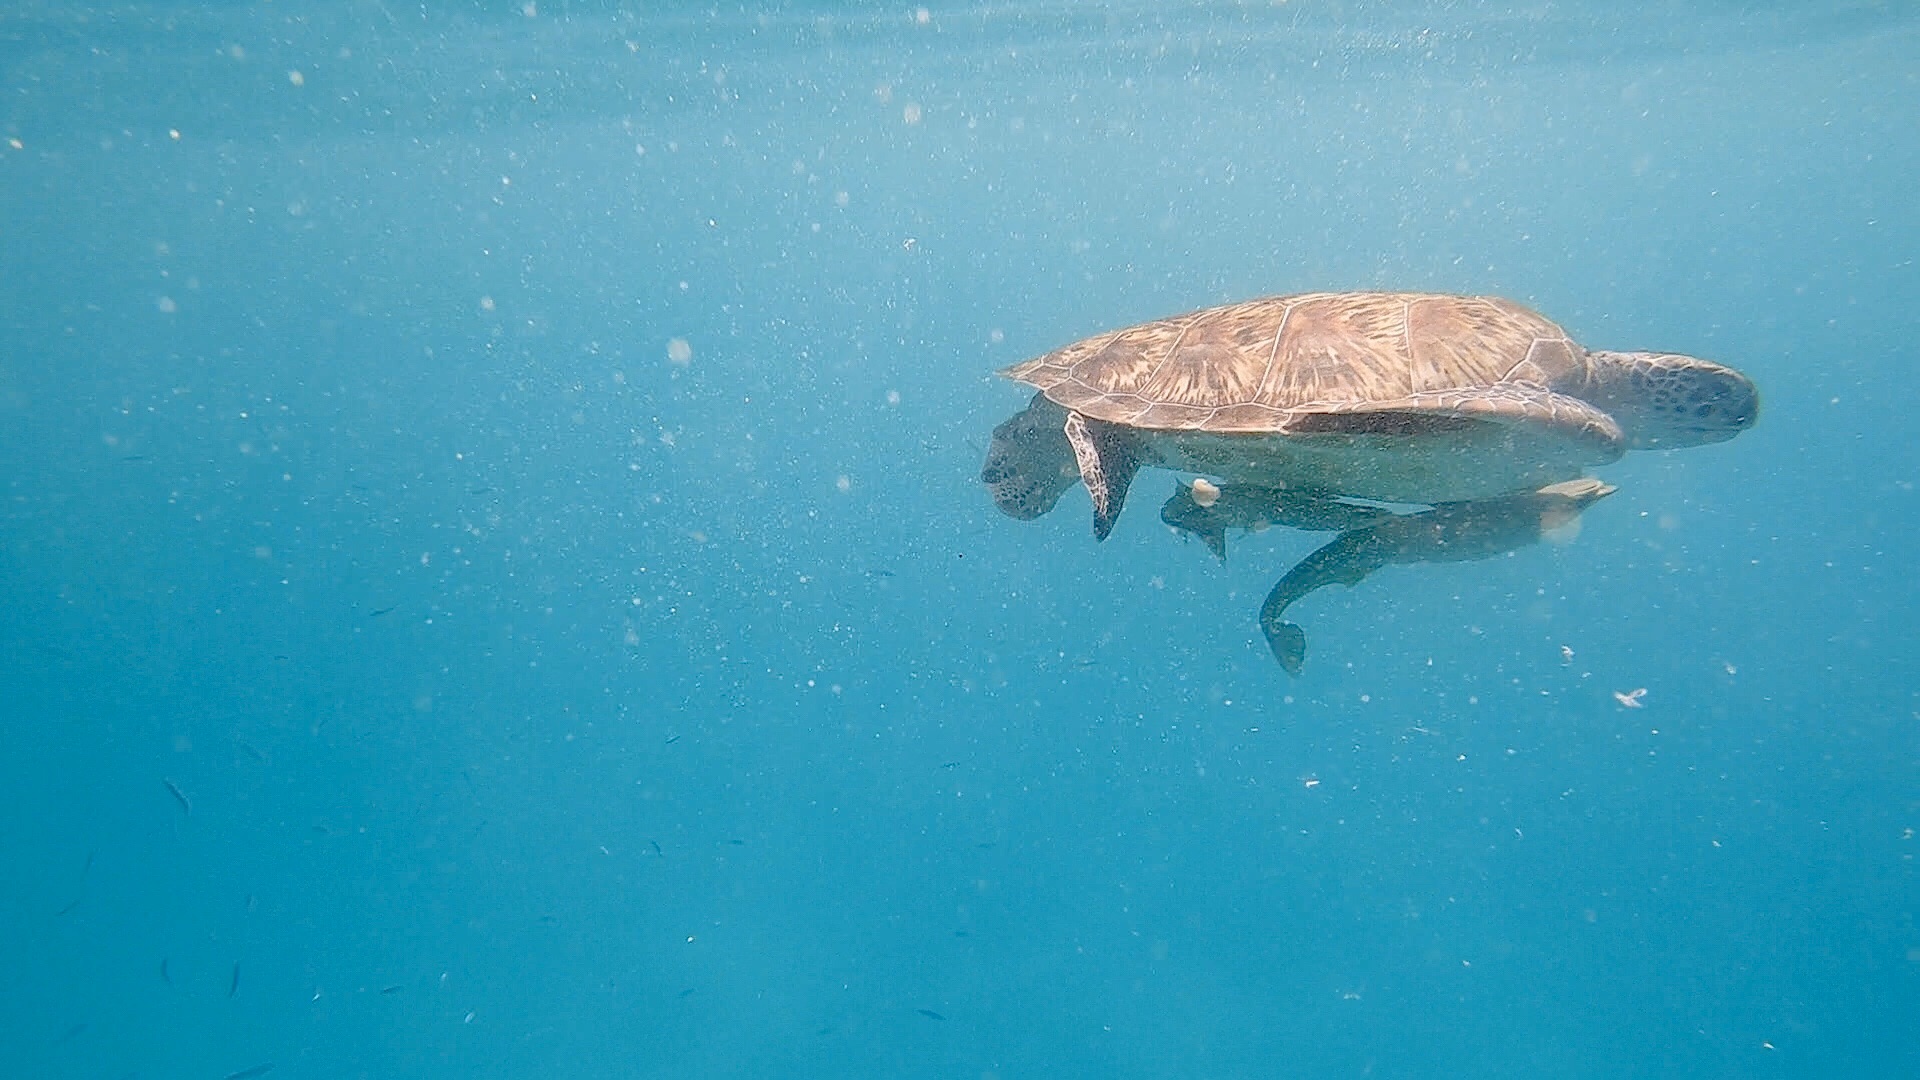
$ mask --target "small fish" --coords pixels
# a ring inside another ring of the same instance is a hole
[[[939,1013],[929,1009],[922,1008],[916,1010],[917,1013],[932,1020],[943,1021],[947,1018]]]
[[[266,763],[270,760],[262,751],[245,740],[236,740],[237,745],[250,756],[261,763]]]
[[[727,842],[733,846],[744,846],[746,842],[742,839],[731,839]]]
[[[671,745],[681,739],[683,735],[675,734],[668,737],[665,741],[665,745]]]
[[[958,767],[960,763],[959,761],[950,761],[942,764],[940,768],[944,770],[949,770]]]
[[[169,958],[163,958],[160,965],[160,975],[164,982],[169,985],[173,984],[170,974],[169,967]]]
[[[226,1076],[224,1080],[250,1080],[267,1074],[275,1068],[275,1063],[267,1062],[231,1073]]]
[[[190,816],[192,811],[192,805],[189,799],[180,788],[169,778],[163,778],[163,784],[180,806],[185,814]]]
[[[227,997],[232,999],[236,994],[240,979],[240,965],[236,961],[233,966],[230,981],[229,991]]]
[[[367,616],[370,618],[383,616],[388,614],[397,609],[397,605],[390,606],[370,611]]]
[[[469,493],[475,495],[481,495],[491,493],[494,488],[482,486],[469,489]]]
[[[953,936],[957,938],[969,938],[971,935],[969,931],[965,930],[953,930]]]
[[[90,849],[87,855],[82,872],[83,880],[89,872],[94,864],[97,852]]]
[[[650,843],[657,856],[663,856],[664,853],[657,841],[650,841]]]
[[[290,661],[290,656],[286,654],[274,654],[273,659],[276,661]]]
[[[76,899],[57,911],[56,916],[63,916],[71,914],[81,905],[81,898]]]
[[[688,987],[677,994],[678,999],[684,999],[690,996],[695,992],[695,988]]]
[[[383,995],[392,995],[401,991],[404,986],[396,984],[384,987],[379,991]]]

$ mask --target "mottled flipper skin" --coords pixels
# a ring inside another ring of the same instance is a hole
[[[1302,560],[1273,587],[1260,611],[1259,624],[1276,659],[1291,676],[1301,673],[1306,647],[1304,630],[1282,618],[1288,606],[1329,583],[1355,586],[1378,568],[1394,564],[1478,560],[1509,552],[1538,541],[1548,532],[1572,522],[1588,506],[1616,490],[1612,485],[1585,478],[1552,485],[1535,492],[1467,503],[1447,503],[1417,514],[1397,515],[1368,527],[1347,531]]]
[[[1111,425],[1089,422],[1077,412],[1070,412],[1064,423],[1064,431],[1074,452],[1082,482],[1086,485],[1093,502],[1093,529],[1096,541],[1103,541],[1111,532],[1123,506],[1128,489],[1141,464],[1135,441],[1127,434]]]

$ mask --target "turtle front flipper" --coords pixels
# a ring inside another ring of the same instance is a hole
[[[1079,413],[1069,411],[1063,427],[1074,452],[1082,479],[1092,498],[1094,513],[1093,527],[1096,540],[1103,541],[1110,534],[1122,508],[1129,487],[1141,463],[1137,452],[1129,440],[1118,434],[1108,425],[1091,426]]]

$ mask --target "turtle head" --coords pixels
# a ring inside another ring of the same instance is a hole
[[[1067,489],[1080,479],[1076,459],[1064,429],[1066,410],[1038,393],[1025,409],[994,428],[981,474],[981,481],[988,486],[997,507],[1007,516],[1029,521],[1050,511]]]
[[[1747,376],[1732,368],[1695,357],[1669,353],[1591,351],[1587,391],[1578,395],[1611,415],[1620,425],[1633,449],[1676,448],[1721,442],[1738,434],[1756,422],[1760,405],[1756,386]]]

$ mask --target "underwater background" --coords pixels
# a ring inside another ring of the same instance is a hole
[[[1915,348],[1920,336],[1920,7],[1903,2],[1400,2],[638,5],[414,2],[15,3],[0,12],[0,1065],[6,1077],[1401,1077],[1920,1076],[1920,641]],[[1095,545],[1082,489],[1033,523],[1000,516],[977,479],[987,434],[1028,397],[994,370],[1102,329],[1261,294],[1358,287],[1503,294],[1540,309],[1590,347],[1684,351],[1738,366],[1761,386],[1761,422],[1730,443],[1621,459],[1576,539],[1488,561],[1392,568],[1295,606],[1313,650],[1298,680],[1279,670],[1254,623],[1266,588],[1325,537],[1277,529],[1236,539],[1225,566],[1154,517],[1172,476],[1148,471],[1111,540]]]

